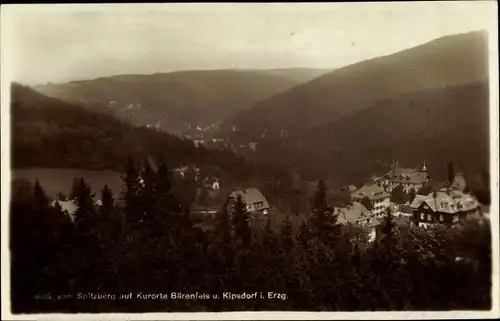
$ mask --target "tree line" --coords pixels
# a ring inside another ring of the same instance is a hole
[[[183,201],[176,195],[175,184],[164,162],[154,169],[146,163],[139,164],[129,159],[125,167],[121,197],[124,206],[118,206],[111,190],[105,185],[99,196],[102,203],[96,207],[93,193],[84,178],[80,178],[72,193],[78,207],[73,217],[66,214],[58,203],[52,206],[40,183],[36,181],[34,185],[13,186],[11,205],[11,296],[13,313],[58,312],[129,312],[164,311],[293,310],[321,311],[490,309],[491,303],[491,239],[489,222],[485,221],[468,221],[455,228],[438,226],[427,229],[396,224],[390,212],[383,221],[374,243],[368,243],[367,231],[355,225],[339,225],[327,199],[327,188],[323,181],[319,182],[305,218],[297,227],[288,215],[278,224],[271,214],[267,216],[263,228],[256,228],[256,215],[248,212],[243,199],[227,200],[213,220],[211,229],[202,229],[192,219],[189,202]],[[221,300],[208,299],[192,300],[145,300],[134,297],[128,300],[78,300],[78,293],[184,293],[263,292],[286,293],[287,299]],[[73,298],[57,299],[57,295],[69,295]],[[49,292],[52,299],[43,298]]]

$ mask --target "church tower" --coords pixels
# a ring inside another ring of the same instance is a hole
[[[427,172],[426,162],[424,161],[421,171],[423,172]]]

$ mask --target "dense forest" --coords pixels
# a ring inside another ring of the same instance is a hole
[[[121,195],[125,205],[118,208],[110,190],[92,191],[84,178],[79,179],[73,191],[78,207],[73,219],[63,213],[60,206],[52,207],[40,184],[15,184],[12,189],[11,218],[12,307],[14,313],[63,312],[223,311],[230,310],[307,310],[312,311],[489,309],[491,305],[491,242],[490,227],[487,220],[465,221],[455,228],[433,227],[425,230],[396,222],[390,212],[381,224],[379,235],[374,243],[367,243],[367,233],[360,227],[338,225],[329,208],[325,183],[320,182],[299,226],[292,224],[292,213],[280,222],[268,214],[262,228],[256,228],[256,216],[246,211],[242,198],[222,206],[210,229],[200,229],[190,212],[189,203],[180,201],[167,166],[162,162],[156,171],[146,163],[140,166],[130,158],[126,164]],[[222,292],[243,293],[262,292],[264,299],[231,300],[222,298]],[[198,295],[199,299],[171,299],[172,292]],[[165,293],[170,299],[144,299],[144,294]],[[102,205],[94,206],[93,194],[101,192]],[[108,294],[107,298],[93,299],[89,294]],[[268,292],[283,294],[272,299],[268,298]],[[119,296],[132,292],[132,298]]]

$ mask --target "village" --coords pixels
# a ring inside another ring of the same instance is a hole
[[[379,232],[382,221],[390,212],[397,224],[405,224],[426,228],[433,225],[440,224],[449,227],[455,226],[461,221],[471,217],[489,218],[488,209],[481,204],[468,190],[466,181],[462,173],[457,172],[451,182],[433,182],[427,171],[427,166],[424,162],[421,168],[402,168],[396,161],[391,164],[391,169],[384,175],[378,177],[374,176],[359,188],[353,185],[345,186],[345,190],[349,192],[349,202],[341,206],[328,206],[328,214],[337,217],[337,225],[343,226],[350,225],[365,228],[369,235],[369,242],[375,241]],[[239,196],[245,204],[247,212],[251,213],[253,217],[288,215],[290,213],[284,213],[270,203],[262,191],[252,186],[236,188],[223,186],[223,173],[207,172],[202,175],[200,168],[193,165],[186,165],[171,170],[174,179],[181,182],[190,179],[196,183],[196,189],[191,210],[191,215],[210,220],[219,212],[224,204],[229,204],[228,213]],[[75,199],[69,199],[62,196],[52,202],[52,206],[58,203],[63,211],[72,218],[78,207]],[[96,199],[95,206],[99,206],[103,203]]]

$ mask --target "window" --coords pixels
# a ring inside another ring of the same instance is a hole
[[[422,212],[420,216],[421,220],[425,220],[425,214],[423,213]]]
[[[459,220],[459,219],[458,215],[454,215],[453,218],[453,222],[458,222]]]
[[[440,214],[439,218],[442,223],[444,220],[444,218],[442,214]]]
[[[432,219],[432,218],[431,214],[428,214],[427,217],[428,221],[431,221]]]

